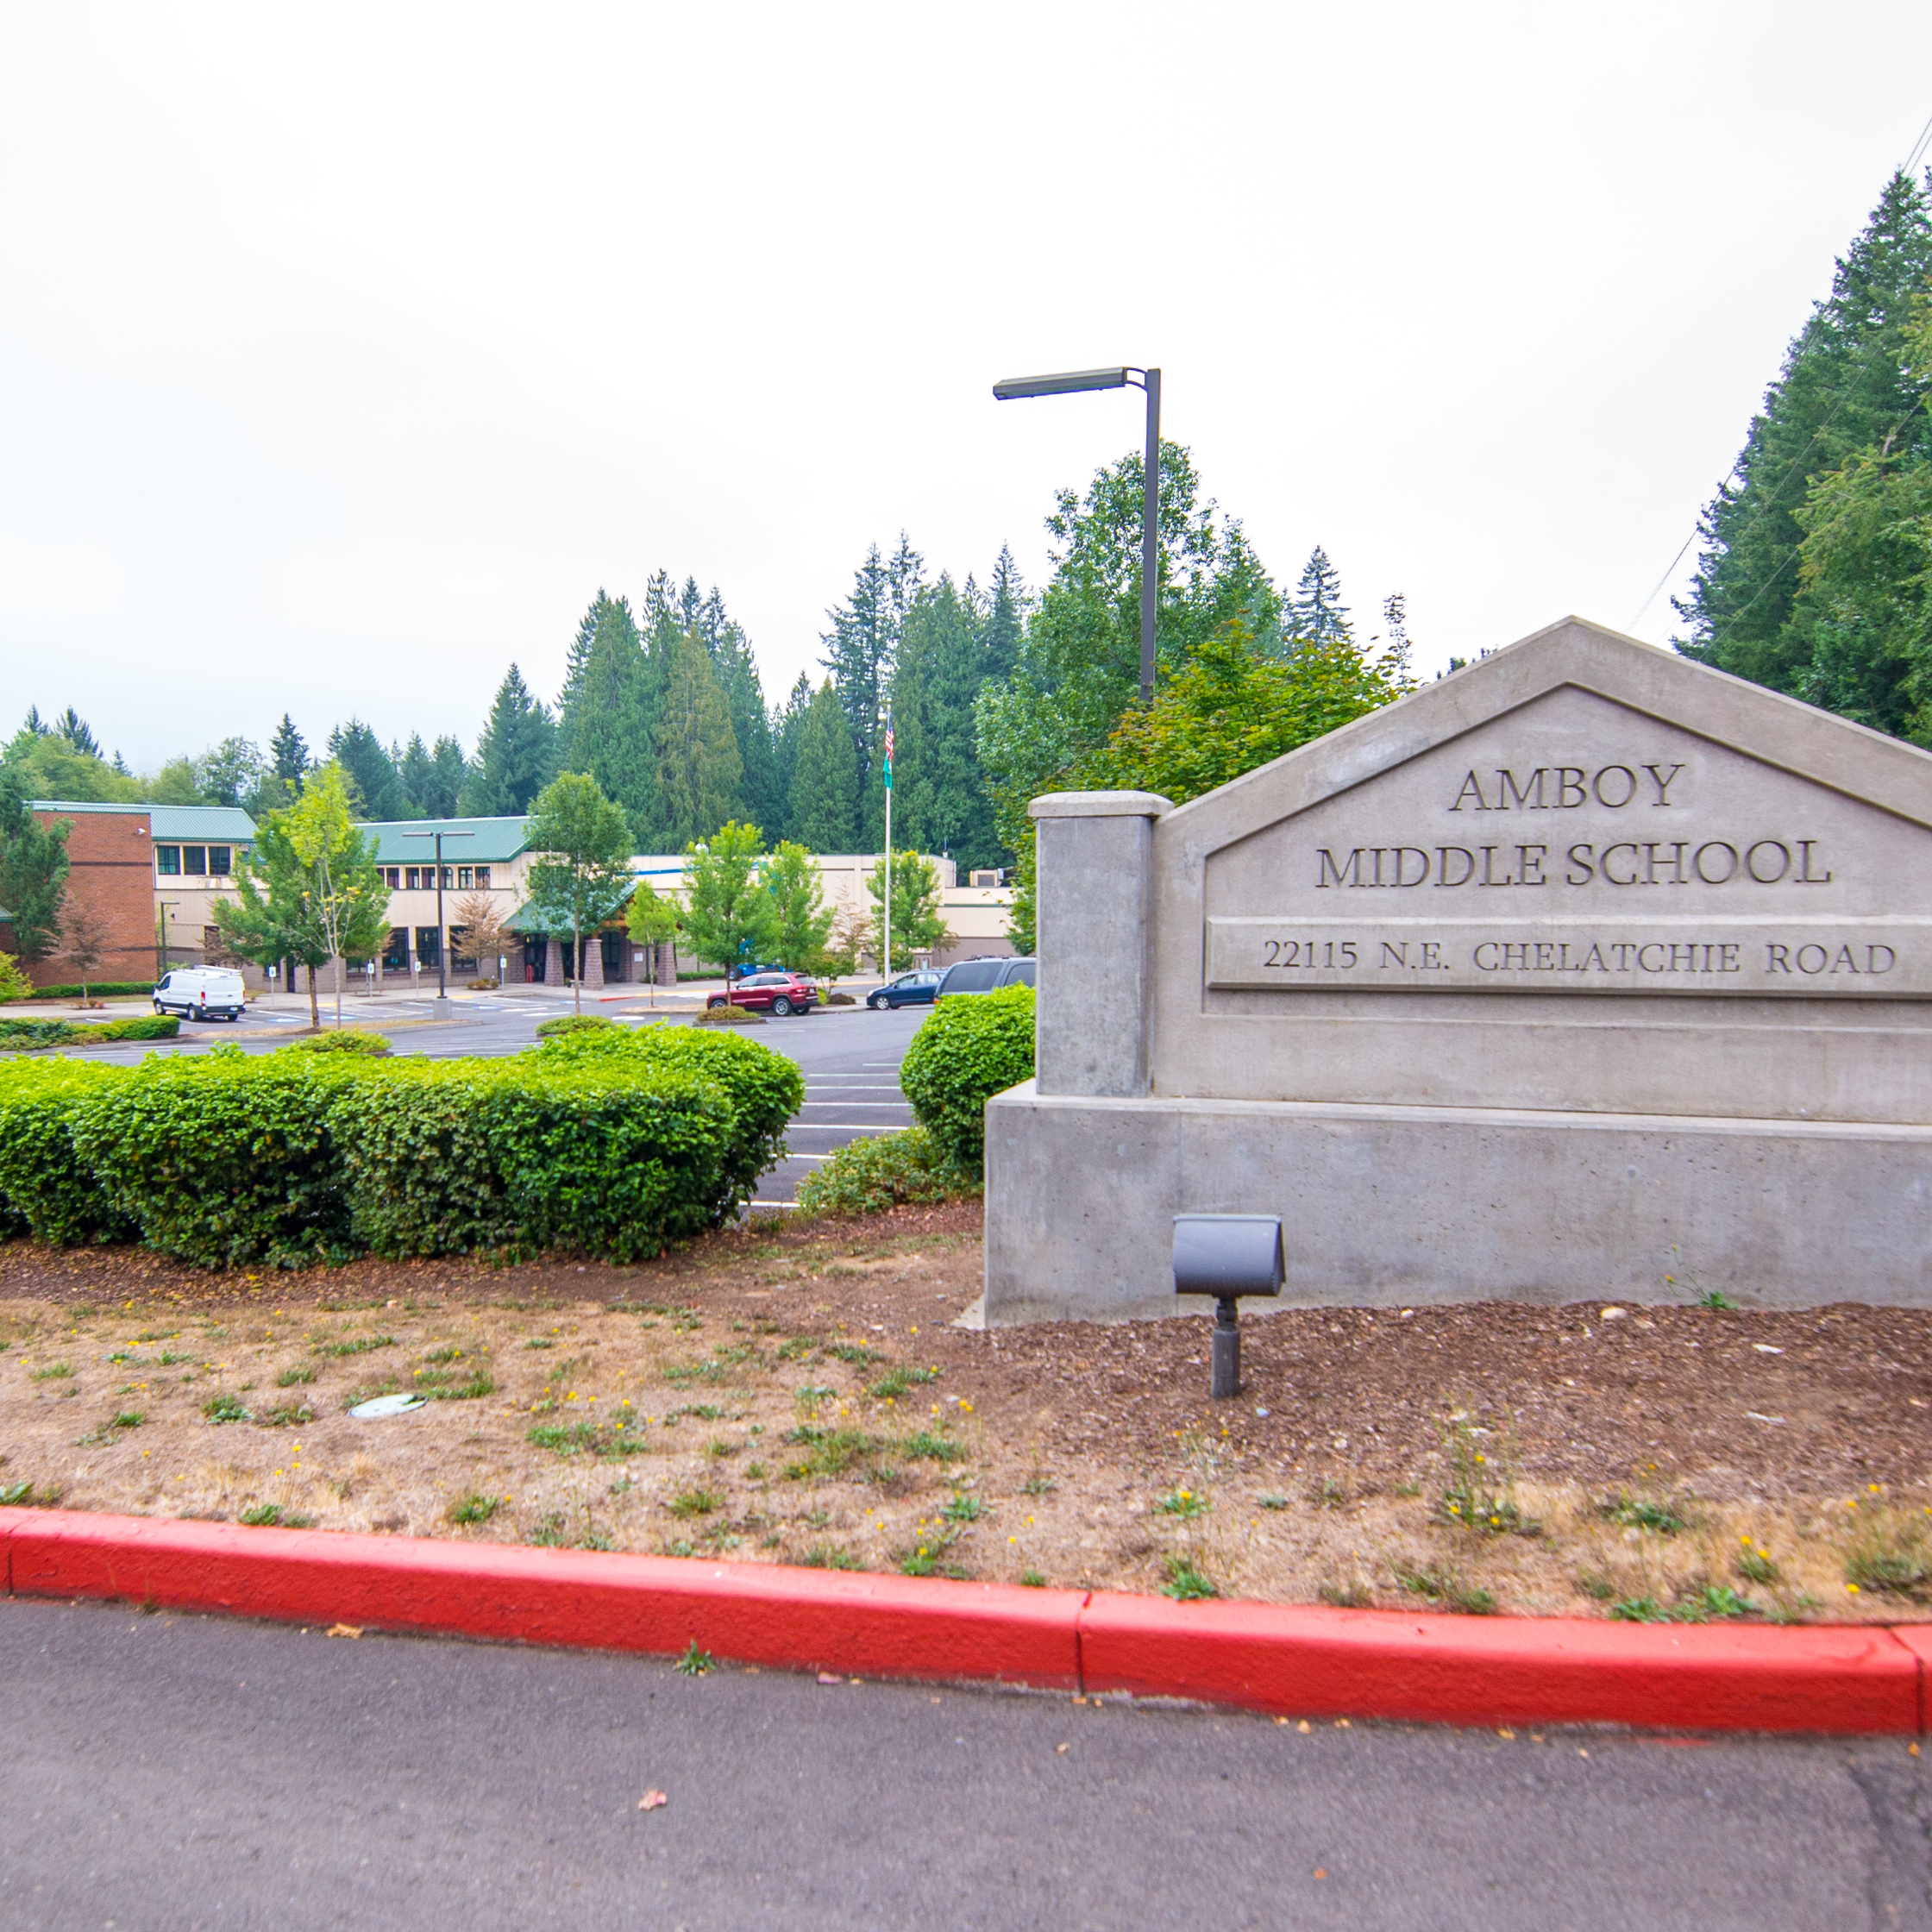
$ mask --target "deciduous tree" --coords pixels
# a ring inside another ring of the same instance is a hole
[[[688,845],[684,929],[691,947],[699,959],[723,965],[731,975],[749,959],[762,960],[775,949],[778,935],[778,907],[759,877],[765,849],[756,826],[732,820],[719,828],[711,838]]]
[[[535,856],[527,874],[530,913],[548,931],[566,924],[572,936],[574,1007],[580,1013],[584,937],[594,935],[630,894],[630,831],[625,812],[586,774],[560,774],[539,796],[525,831],[526,846]]]

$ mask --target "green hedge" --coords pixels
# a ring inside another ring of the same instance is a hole
[[[577,1032],[508,1060],[398,1061],[292,1047],[252,1058],[234,1047],[120,1069],[66,1062],[0,1064],[0,1225],[60,1243],[138,1237],[154,1251],[202,1265],[298,1265],[367,1251],[395,1255],[568,1248],[630,1261],[718,1224],[737,1210],[782,1151],[785,1125],[803,1099],[803,1078],[794,1063],[748,1040],[668,1029]]]
[[[320,1032],[310,1038],[289,1042],[282,1051],[328,1055],[336,1054],[368,1057],[385,1057],[392,1052],[391,1044],[382,1034],[358,1028],[339,1028]]]
[[[956,996],[941,1000],[914,1036],[900,1068],[900,1082],[918,1120],[931,1132],[942,1154],[977,1176],[983,1164],[984,1107],[988,1099],[1032,1076],[1034,1068],[1035,996],[1032,988],[1012,987],[992,994]]]
[[[806,1214],[853,1215],[877,1212],[904,1203],[931,1204],[977,1195],[982,1189],[978,1176],[947,1157],[925,1127],[918,1127],[855,1139],[842,1146],[804,1178],[798,1189],[798,1208]]]
[[[614,1028],[618,1023],[605,1016],[586,1014],[568,1014],[541,1021],[535,1030],[535,1037],[540,1040],[559,1038],[574,1032]]]
[[[0,1050],[29,1051],[64,1045],[100,1044],[115,1040],[172,1038],[179,1034],[179,1021],[172,1016],[140,1015],[100,1023],[79,1023],[54,1019],[0,1018]]]
[[[93,998],[126,997],[145,997],[152,992],[156,982],[150,979],[136,982],[90,982],[85,990],[86,996]],[[30,988],[27,992],[8,995],[9,999],[41,1000],[83,997],[83,988],[78,983]]]

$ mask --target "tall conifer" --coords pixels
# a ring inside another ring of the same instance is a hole
[[[800,732],[787,812],[789,836],[813,853],[851,852],[856,849],[859,777],[856,753],[847,718],[832,681],[828,679],[810,699]]]
[[[657,829],[665,849],[677,850],[695,841],[706,839],[732,818],[743,773],[726,697],[700,635],[693,629],[684,633],[672,653],[656,731],[657,779],[661,815]]]

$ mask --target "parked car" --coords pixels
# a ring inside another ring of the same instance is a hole
[[[866,1005],[875,1010],[895,1009],[906,1005],[933,1003],[939,983],[944,975],[941,970],[927,968],[907,972],[875,989],[867,999]]]
[[[231,969],[198,968],[172,969],[154,988],[152,998],[156,1014],[174,1013],[203,1020],[216,1016],[233,1022],[246,1007],[246,990],[241,973]]]
[[[808,1013],[818,1001],[818,988],[804,975],[783,969],[756,972],[738,980],[727,994],[712,994],[707,1000],[707,1007],[718,1008],[729,1004],[753,1010],[764,1010],[780,1017]]]
[[[945,970],[936,990],[936,999],[959,994],[987,993],[1016,985],[1035,986],[1036,960],[1031,956],[982,957],[957,962]]]

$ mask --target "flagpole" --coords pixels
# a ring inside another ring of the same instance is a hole
[[[885,868],[885,892],[883,906],[884,943],[882,965],[885,978],[889,981],[892,975],[890,948],[892,869],[892,765],[893,734],[890,707],[888,706],[885,742],[884,785]]]

